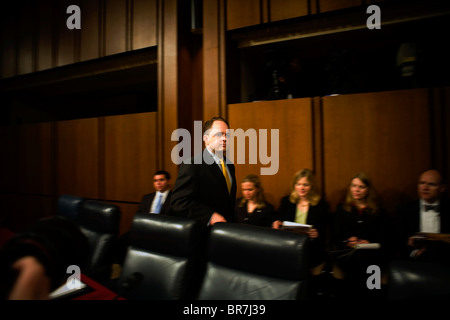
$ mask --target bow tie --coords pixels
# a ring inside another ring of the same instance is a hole
[[[431,210],[435,210],[433,211],[439,212],[439,206],[437,205],[425,205],[425,212]]]

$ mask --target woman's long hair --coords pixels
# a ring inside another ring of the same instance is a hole
[[[307,196],[307,200],[308,200],[311,206],[317,205],[321,198],[321,197],[315,177],[313,173],[310,169],[302,169],[295,174],[292,183],[291,189],[291,193],[289,197],[290,202],[295,204],[299,202],[300,198],[298,194],[295,189],[295,186],[301,178],[306,177],[311,188]]]
[[[361,180],[365,184],[368,189],[368,192],[365,199],[365,202],[367,206],[368,212],[372,213],[376,213],[378,210],[378,201],[376,193],[372,183],[368,175],[362,172],[359,172],[352,177],[349,184],[346,197],[344,204],[344,209],[347,211],[351,211],[351,208],[354,203],[354,199],[353,198],[350,190],[353,179],[357,178]]]
[[[253,183],[254,187],[257,191],[256,198],[255,196],[255,201],[257,204],[257,208],[261,209],[265,207],[266,205],[265,197],[264,196],[264,192],[260,179],[257,175],[253,174],[249,174],[241,180],[241,184],[242,183],[248,182]],[[247,202],[247,200],[243,196],[239,204],[239,207],[243,207]]]

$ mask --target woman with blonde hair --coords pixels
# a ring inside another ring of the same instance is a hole
[[[310,241],[310,264],[312,275],[319,275],[326,260],[326,252],[325,250],[328,213],[328,203],[322,199],[318,187],[316,180],[313,173],[310,169],[304,169],[299,171],[295,174],[292,182],[290,195],[283,197],[278,211],[277,218],[272,224],[272,228],[278,229],[283,225],[283,221],[295,222],[313,226],[307,231]]]
[[[265,200],[263,187],[259,177],[254,174],[250,174],[241,179],[241,187],[242,197],[236,200],[237,205],[235,209],[235,216],[236,222],[266,227],[269,227],[273,219],[274,209],[272,205]]]

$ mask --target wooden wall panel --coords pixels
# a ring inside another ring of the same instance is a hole
[[[270,0],[270,21],[277,21],[281,20],[294,18],[308,15],[309,11],[309,4],[308,4],[310,0]]]
[[[443,128],[442,136],[443,134],[442,144],[439,146],[442,150],[442,170],[444,174],[446,179],[447,189],[447,194],[450,195],[450,147],[449,149],[450,141],[450,87],[445,87],[447,88],[443,88],[443,95],[444,99],[442,103],[442,130]]]
[[[266,198],[277,208],[282,197],[289,194],[293,175],[299,170],[305,168],[313,169],[313,127],[311,99],[307,98],[298,99],[257,102],[229,105],[228,110],[229,119],[231,130],[240,128],[246,131],[251,128],[259,132],[259,129],[268,129],[268,137],[271,129],[279,129],[279,169],[276,175],[260,175],[260,167],[270,167],[270,165],[262,165],[258,159],[258,164],[249,164],[248,156],[249,152],[248,142],[246,142],[246,154],[247,158],[244,165],[237,163],[237,155],[235,155],[236,177],[238,184],[238,196],[240,196],[240,180],[246,175],[252,173],[259,175],[265,190]],[[276,157],[272,155],[272,160]],[[271,149],[268,147],[269,154]]]
[[[157,136],[156,123],[157,117],[156,113],[142,113],[138,114],[105,117],[105,198],[109,200],[136,202],[140,202],[143,195],[153,191],[153,173],[158,169],[156,164],[157,156],[156,142]]]
[[[449,147],[450,143],[450,87],[443,87],[441,88],[435,88],[431,89],[431,94],[430,111],[432,115],[432,134],[433,156],[433,166],[437,169],[441,171],[449,184],[448,180],[450,175],[450,151]]]
[[[58,194],[70,194],[88,198],[98,198],[99,194],[99,118],[91,118],[78,120],[62,121],[57,123],[57,160]]]
[[[212,1],[204,2],[204,21],[203,34],[204,36],[203,45],[203,118],[205,121],[215,116],[222,115],[221,112],[224,109],[221,105],[221,96],[226,94],[221,92],[221,82],[226,81],[220,71],[220,53],[224,50],[221,46],[220,37],[222,31],[219,17],[221,13],[220,0],[216,0]]]
[[[34,71],[34,53],[33,49],[34,34],[36,29],[32,26],[36,23],[35,15],[35,7],[33,3],[27,0],[19,13],[18,25],[17,54],[17,74],[19,75],[29,73]]]
[[[353,7],[360,6],[363,4],[363,0],[319,0],[319,12],[327,12],[342,9]]]
[[[157,0],[133,0],[132,35],[132,50],[134,50],[157,45]]]
[[[101,51],[102,47],[100,43],[100,30],[102,30],[102,23],[101,14],[100,0],[83,0],[81,6],[81,20],[80,43],[80,61],[84,61],[101,57],[102,55]]]
[[[17,192],[24,193],[48,195],[54,193],[54,169],[55,165],[54,160],[54,147],[53,142],[54,136],[51,123],[40,123],[38,124],[22,125],[18,127],[17,152],[17,165],[19,169],[17,173],[18,185]]]
[[[240,0],[226,0],[226,13],[227,11],[226,26],[227,30],[231,30],[250,26],[255,25],[262,23],[262,15],[261,0],[248,0],[244,1]]]
[[[158,37],[162,39],[162,44],[158,46],[158,121],[158,154],[156,155],[160,168],[166,170],[173,176],[177,177],[177,166],[171,161],[171,152],[173,148],[177,143],[171,141],[172,132],[179,127],[178,111],[179,107],[179,99],[178,95],[179,91],[179,75],[178,70],[179,66],[178,53],[179,49],[178,30],[178,0],[166,0],[161,2],[158,8]]]
[[[55,7],[55,13],[54,17],[57,34],[56,59],[56,66],[62,66],[70,64],[77,62],[79,57],[76,57],[75,50],[77,49],[75,41],[77,36],[79,37],[80,30],[74,29],[72,30],[67,28],[66,22],[70,15],[66,13],[67,7],[73,4],[80,5],[72,0],[62,0],[57,2],[57,4]]]
[[[399,202],[408,197],[415,197],[417,176],[423,170],[427,169],[431,164],[430,127],[430,118],[428,104],[428,93],[426,89],[346,95],[323,98],[324,156],[324,176],[326,197],[334,208],[345,194],[350,178],[356,173],[362,171],[367,173],[372,179],[375,187],[389,211]]]
[[[44,70],[49,69],[53,66],[53,23],[54,7],[50,1],[40,1],[38,7],[38,24],[39,24],[37,40],[36,56],[36,71],[40,71]]]
[[[2,16],[2,20],[0,24],[1,28],[0,33],[2,41],[1,40],[0,45],[1,50],[0,52],[1,60],[0,75],[2,78],[6,78],[11,77],[16,75],[16,69],[17,63],[16,59],[17,45],[17,35],[16,18],[14,14],[10,14],[5,17]]]
[[[105,2],[106,9],[105,24],[105,55],[110,55],[119,53],[127,51],[127,0],[109,0]]]

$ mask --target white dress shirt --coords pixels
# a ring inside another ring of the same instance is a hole
[[[440,215],[438,211],[432,210],[425,211],[425,205],[429,205],[438,206],[440,201],[436,201],[435,203],[429,204],[431,203],[427,203],[423,200],[420,200],[420,230],[421,232],[432,233],[440,233],[441,228],[440,225]]]
[[[161,204],[161,210],[163,205],[164,204],[167,197],[169,193],[169,190],[167,190],[164,192],[157,191],[154,198],[152,202],[150,213],[154,213],[155,212],[159,197],[162,195]]]

